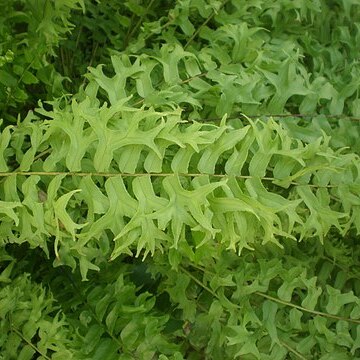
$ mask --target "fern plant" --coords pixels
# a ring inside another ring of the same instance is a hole
[[[323,2],[261,1],[214,1],[192,0],[176,2],[126,2],[118,7],[112,2],[34,2],[45,7],[44,17],[51,20],[54,37],[38,29],[37,36],[49,35],[47,53],[41,53],[38,76],[49,65],[60,76],[71,76],[76,94],[58,97],[51,93],[33,110],[17,117],[5,106],[0,138],[0,359],[270,359],[360,359],[360,299],[358,235],[360,231],[359,188],[358,123],[336,118],[341,112],[357,117],[357,66],[355,49],[347,34],[357,34],[357,25],[349,20],[358,3],[335,1],[335,11]],[[9,75],[17,57],[3,47],[0,70]],[[100,27],[106,35],[107,46],[95,51],[98,40]],[[289,115],[293,111],[318,112],[311,119]],[[344,78],[330,71],[344,65]],[[60,40],[72,28],[73,34],[61,44]],[[313,57],[316,52],[331,54],[320,59]],[[64,64],[49,61],[57,54]],[[326,31],[335,24],[341,24],[337,31]],[[78,77],[90,65],[83,81]],[[81,18],[71,18],[85,9]],[[23,2],[24,9],[33,3]]]
[[[297,240],[307,241],[315,237],[326,243],[329,231],[335,228],[343,236],[351,229],[359,231],[356,188],[359,161],[357,156],[342,149],[335,151],[329,147],[329,138],[323,137],[310,145],[293,138],[276,122],[249,121],[237,128],[227,125],[225,116],[220,125],[183,121],[179,110],[158,111],[148,108],[137,109],[128,105],[129,98],[114,100],[110,106],[97,101],[97,81],[93,80],[79,97],[68,104],[54,103],[52,111],[38,110],[39,115],[30,114],[16,128],[9,126],[3,131],[1,206],[3,243],[28,243],[32,248],[41,247],[47,257],[52,256],[54,266],[68,266],[74,271],[79,270],[83,280],[89,280],[90,271],[99,271],[105,263],[128,255],[145,258],[152,256],[148,270],[161,275],[162,293],[169,295],[167,302],[176,303],[182,312],[181,319],[198,324],[196,318],[207,308],[225,306],[225,325],[218,324],[221,334],[228,334],[221,342],[230,346],[223,356],[238,356],[249,352],[260,359],[265,354],[286,353],[296,351],[289,343],[278,340],[277,329],[268,329],[266,323],[273,324],[279,304],[292,306],[298,317],[305,312],[318,315],[314,309],[323,290],[316,286],[316,277],[309,277],[302,267],[288,268],[289,276],[279,279],[285,270],[275,271],[271,265],[262,265],[274,271],[276,297],[267,293],[270,280],[254,279],[236,280],[237,271],[216,272],[223,260],[247,258],[261,247],[272,249],[271,244],[281,248]],[[245,340],[248,330],[242,316],[251,316],[251,306],[234,322],[230,321],[246,293],[249,299],[252,294],[263,299],[263,315],[253,314],[259,325],[259,338],[252,336],[252,344]],[[321,320],[336,315],[343,305],[337,299],[344,297],[354,303],[348,322],[357,324],[358,301],[356,295],[344,294],[326,284],[325,304],[328,312],[319,315]],[[213,296],[212,301],[199,306],[185,296],[191,283],[195,285],[195,298],[200,285]],[[83,302],[95,312],[102,294],[111,295],[113,289],[99,290]],[[292,305],[293,293],[298,286],[303,292],[300,305]],[[111,334],[116,323],[105,319],[106,331]],[[249,290],[240,296],[243,280],[248,283]],[[113,316],[121,314],[121,306],[113,305]],[[111,340],[109,349],[116,354],[119,349]],[[91,330],[101,339],[100,325]],[[231,295],[223,292],[228,287],[238,289]],[[271,346],[263,339],[264,325]],[[95,319],[101,324],[105,318],[98,313]],[[126,334],[126,326],[117,330],[117,334]],[[236,334],[241,328],[241,340],[235,340]],[[214,266],[215,274],[204,272]],[[354,340],[349,342],[349,352],[353,348]],[[193,266],[200,276],[189,271]],[[166,324],[166,317],[158,324]],[[200,352],[199,344],[192,344]]]

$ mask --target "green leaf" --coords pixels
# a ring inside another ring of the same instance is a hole
[[[272,348],[275,344],[279,344],[279,341],[277,333],[276,318],[276,314],[278,309],[278,305],[275,303],[271,301],[266,300],[263,304],[262,311],[263,309],[263,319],[264,325],[266,328],[270,336],[271,340],[271,346]]]
[[[304,284],[307,288],[307,294],[303,301],[302,300],[301,306],[305,308],[310,310],[314,310],[318,302],[318,300],[322,293],[322,291],[321,287],[316,287],[317,277],[311,277],[313,278],[307,280],[303,280]]]
[[[341,308],[345,305],[353,302],[358,303],[359,301],[358,297],[355,296],[352,291],[347,293],[341,293],[341,291],[337,289],[330,287],[332,286],[327,285],[326,288],[327,291],[329,296],[327,306],[326,304],[326,309],[330,314],[334,314],[334,315],[338,314]]]
[[[0,69],[0,83],[6,87],[15,87],[17,83],[17,82],[16,78],[7,71],[3,70]]]
[[[114,360],[118,355],[119,344],[118,344],[111,339],[106,338],[105,337],[97,347],[95,351],[92,355],[92,359],[97,360]]]
[[[5,215],[9,218],[13,220],[16,226],[20,225],[19,224],[19,218],[17,214],[12,210],[18,207],[22,207],[22,204],[19,202],[8,202],[0,201],[0,213]],[[4,222],[4,217],[3,220]]]
[[[29,345],[25,345],[20,352],[18,356],[18,359],[21,360],[31,360],[33,357],[35,353],[35,349]]]
[[[74,241],[75,239],[75,233],[76,229],[80,229],[87,225],[88,224],[77,224],[73,221],[69,215],[66,210],[66,207],[70,199],[73,195],[82,190],[78,189],[77,190],[73,190],[66,194],[62,195],[59,199],[55,201],[54,205],[54,212],[56,217],[70,234],[71,234],[72,237]]]
[[[8,155],[5,152],[8,146],[11,139],[11,131],[9,130],[13,129],[13,126],[8,126],[1,132],[0,137],[0,172],[7,172],[8,170],[7,159]],[[0,122],[0,126],[2,124],[1,120]]]

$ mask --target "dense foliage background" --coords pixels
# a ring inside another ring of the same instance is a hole
[[[318,359],[325,360],[360,359],[360,272],[359,267],[360,197],[359,123],[360,119],[360,4],[358,0],[181,0],[177,1],[141,0],[0,0],[0,230],[0,359],[100,359],[216,359]]]

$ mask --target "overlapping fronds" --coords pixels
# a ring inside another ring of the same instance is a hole
[[[59,359],[73,358],[72,352],[69,348],[73,339],[67,322],[63,314],[54,303],[54,299],[40,285],[30,282],[29,276],[23,275],[14,279],[7,285],[0,290],[0,318],[1,338],[0,336],[1,359],[28,359],[37,358],[50,359],[50,353],[57,353],[60,355]]]
[[[49,242],[54,247],[57,261],[75,268],[75,260],[79,262],[84,279],[88,269],[97,270],[97,262],[106,257],[98,246],[100,239],[109,243],[112,260],[123,253],[147,256],[170,247],[178,250],[192,260],[204,245],[214,247],[220,244],[241,254],[243,248],[251,249],[254,244],[272,242],[281,246],[282,238],[301,239],[314,236],[322,240],[333,226],[344,234],[354,227],[359,232],[360,225],[356,210],[359,202],[358,191],[358,157],[342,149],[335,151],[329,147],[329,138],[324,135],[309,145],[291,137],[281,125],[271,120],[267,122],[255,121],[236,129],[226,124],[226,118],[218,125],[182,121],[180,110],[161,112],[145,108],[138,109],[129,107],[127,98],[118,100],[111,106],[97,104],[88,97],[82,101],[74,100],[63,108],[56,107],[51,111],[39,110],[45,121],[32,114],[16,127],[6,127],[2,136],[8,145],[2,152],[2,201],[1,205],[3,242],[29,242],[32,247],[41,246],[47,253]]]
[[[135,358],[146,359],[160,355],[164,356],[169,355],[171,359],[179,359],[179,347],[170,343],[171,333],[168,337],[161,334],[170,316],[160,315],[154,310],[155,297],[148,293],[143,293],[139,296],[136,295],[136,287],[127,279],[124,283],[124,273],[118,270],[127,270],[124,266],[116,269],[118,276],[116,282],[91,284],[80,289],[72,275],[58,274],[51,279],[51,287],[56,286],[59,281],[63,283],[61,294],[55,292],[61,301],[68,296],[67,300],[71,302],[71,320],[65,315],[66,308],[60,309],[52,295],[41,286],[30,280],[29,274],[17,276],[11,283],[2,288],[0,292],[0,323],[1,328],[0,347],[2,351],[0,358],[6,353],[5,359],[83,359],[131,359]],[[99,280],[109,280],[105,272],[105,278]],[[147,342],[143,341],[144,337],[148,337]]]
[[[300,359],[321,358],[322,354],[334,354],[333,359],[342,355],[345,359],[356,358],[359,345],[359,298],[353,294],[358,283],[356,269],[337,264],[325,256],[317,262],[308,262],[310,253],[302,252],[280,259],[282,251],[275,251],[271,260],[266,256],[250,261],[243,257],[227,256],[225,261],[211,264],[213,268],[210,272],[208,263],[206,267],[190,266],[187,270],[183,267],[180,273],[171,272],[164,286],[172,299],[184,313],[184,317],[188,320],[188,340],[195,349],[200,349],[203,344],[207,344],[203,352],[209,356],[221,358],[235,358],[243,356],[258,359],[283,359],[289,356]],[[153,271],[159,271],[167,263],[162,258],[161,265],[157,264]],[[208,310],[199,313],[198,308]]]
[[[346,0],[322,1],[258,0],[104,1],[0,0],[5,15],[0,21],[0,160],[0,359],[86,359],[203,360],[230,359],[263,360],[310,359],[331,360],[360,358],[360,298],[358,237],[360,231],[359,90],[359,2]]]

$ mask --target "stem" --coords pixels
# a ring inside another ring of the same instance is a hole
[[[226,118],[229,120],[235,120],[240,118],[238,117],[247,118],[259,118],[264,117],[269,118],[273,117],[274,118],[284,118],[288,117],[301,118],[311,118],[316,117],[322,115],[329,119],[347,119],[353,121],[360,122],[360,118],[350,116],[346,115],[328,115],[312,113],[313,114],[257,114],[251,114],[247,115],[240,113],[238,114],[233,114]],[[196,121],[220,121],[223,119],[220,117],[216,117],[212,118],[196,119]]]
[[[217,294],[212,290],[204,284],[193,275],[184,268],[180,266],[181,271],[188,275],[190,278],[205,290],[209,292],[211,294],[216,298],[219,300],[220,300]]]
[[[360,324],[360,320],[353,319],[349,318],[346,318],[339,316],[314,310],[307,309],[298,305],[285,301],[260,292],[255,292],[254,294],[283,305],[295,308],[303,312],[306,312],[315,315],[333,319],[338,320],[346,321],[351,323]]]
[[[127,47],[131,38],[138,29],[143,21],[144,18],[147,14],[151,7],[155,1],[156,0],[150,0],[150,1],[147,7],[144,12],[140,17],[138,21],[131,31],[131,32],[127,34],[125,41],[125,48]]]
[[[349,318],[346,318],[339,316],[314,310],[307,309],[298,305],[282,300],[260,292],[253,292],[257,295],[277,303],[295,308],[303,312],[306,312],[315,315],[333,319],[346,321],[351,323],[360,324],[360,320],[353,319]],[[201,286],[208,291],[214,296],[218,298],[217,294],[210,289],[199,280],[186,270],[181,268],[189,276]],[[203,269],[199,266],[190,265],[193,267],[201,271]],[[207,272],[210,273],[212,272]]]
[[[93,49],[91,58],[88,65],[88,68],[91,67],[95,57],[99,44],[97,41],[95,44],[95,47],[93,43]],[[84,86],[87,80],[87,79],[85,76],[82,83],[82,86]]]
[[[46,360],[51,360],[51,359],[33,344],[23,336],[21,332],[16,328],[15,328],[11,322],[10,323],[11,331],[13,331],[15,333],[25,342],[39,354]]]
[[[59,175],[70,176],[80,176],[78,177],[91,176],[113,177],[117,176],[130,177],[150,176],[151,177],[164,177],[176,175],[184,177],[194,177],[207,176],[215,178],[226,178],[233,177],[237,179],[249,179],[256,178],[255,176],[245,175],[218,174],[198,173],[132,173],[134,174],[127,173],[123,173],[89,172],[68,172],[54,171],[50,172],[40,171],[16,171],[14,172],[1,172],[0,177],[6,177],[14,175],[30,176],[34,175],[43,176],[55,176]],[[328,185],[324,186],[312,184],[300,184],[296,182],[290,182],[291,185],[300,186],[308,186],[314,188],[334,188],[339,186],[337,185]],[[261,180],[264,181],[275,181],[279,179],[271,177],[262,177]]]
[[[210,16],[202,23],[191,37],[187,42],[184,47],[184,50],[186,50],[186,49],[190,44],[197,36],[200,32],[203,27],[216,15],[216,12],[214,10]],[[218,10],[218,11],[225,5],[228,0],[225,0],[220,6]]]
[[[280,341],[280,344],[284,347],[290,352],[297,356],[299,359],[303,360],[307,360],[303,355],[294,349],[284,342]]]

